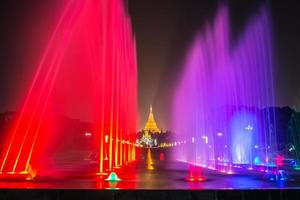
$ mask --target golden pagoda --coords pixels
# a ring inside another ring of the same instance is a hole
[[[146,132],[156,133],[160,134],[161,132],[162,131],[158,128],[156,123],[154,117],[152,110],[152,106],[150,106],[150,112],[148,117],[148,121],[147,122],[144,129],[142,129]]]

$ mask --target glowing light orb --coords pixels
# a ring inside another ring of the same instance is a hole
[[[121,181],[121,180],[117,175],[115,172],[111,172],[108,177],[108,178],[105,179],[105,181],[114,182]]]

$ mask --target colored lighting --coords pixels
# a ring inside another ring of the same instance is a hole
[[[261,163],[260,160],[260,158],[256,156],[254,159],[254,164],[257,165]]]
[[[277,167],[278,166],[282,166],[283,164],[284,157],[280,155],[277,155],[275,159]]]
[[[165,159],[164,153],[160,153],[159,155],[159,159],[160,161],[164,161]]]
[[[203,144],[197,140],[197,147],[190,145],[176,146],[175,158],[188,162],[192,161],[200,165],[221,165],[225,161],[230,164],[240,164],[244,166],[252,165],[255,157],[264,158],[277,151],[276,130],[276,117],[274,109],[269,107],[275,104],[273,62],[270,18],[268,9],[262,6],[258,12],[245,23],[244,30],[239,33],[237,41],[233,39],[230,23],[230,14],[226,4],[221,4],[213,20],[208,21],[203,31],[196,33],[195,38],[187,52],[182,68],[183,72],[175,89],[174,98],[172,106],[172,127],[175,142],[193,138],[201,138]]]
[[[117,175],[115,172],[111,172],[108,177],[108,178],[105,179],[105,181],[114,182],[120,181],[121,180]]]
[[[85,136],[88,137],[92,136],[92,133],[88,132],[87,133],[86,131]]]
[[[208,145],[208,136],[203,136],[200,138],[204,139],[206,145],[207,143]]]
[[[130,19],[122,0],[106,0],[102,1],[94,0],[84,1],[68,0],[59,20],[53,32],[37,68],[25,100],[20,111],[7,132],[1,159],[0,173],[8,175],[18,174],[25,171],[33,178],[37,174],[47,174],[50,166],[42,162],[51,156],[49,152],[60,141],[68,138],[69,131],[60,132],[64,127],[64,121],[57,120],[53,113],[60,113],[69,115],[70,110],[83,119],[86,115],[96,122],[92,132],[85,132],[82,136],[91,137],[92,149],[99,152],[99,165],[96,173],[102,174],[126,163],[132,162],[135,158],[135,148],[132,144],[136,141],[137,95],[137,68],[135,42],[131,29]],[[118,142],[126,140],[125,144]]]
[[[249,125],[248,124],[245,128],[245,130],[252,131],[253,130],[253,126]]]
[[[101,172],[102,173],[99,172],[97,173],[96,174],[96,175],[101,177],[107,175],[109,173]]]
[[[200,182],[205,181],[205,178],[201,177],[190,177],[186,179],[187,181],[192,182]]]
[[[192,163],[189,166],[189,173],[188,171],[189,175],[188,178],[186,178],[187,181],[194,182],[204,181],[205,179],[202,173],[202,169],[201,167],[196,165]]]
[[[265,174],[265,175],[263,176],[268,178],[268,180],[273,181],[281,181],[279,182],[286,181],[293,181],[294,179],[293,180],[289,174],[288,175],[286,171],[282,170],[276,170],[274,171],[270,171]]]

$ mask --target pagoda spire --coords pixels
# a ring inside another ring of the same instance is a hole
[[[161,133],[161,131],[158,127],[154,118],[153,112],[152,105],[150,105],[150,110],[148,118],[148,120],[145,126],[144,131],[146,131],[154,133]]]

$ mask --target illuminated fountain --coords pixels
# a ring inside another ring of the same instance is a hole
[[[231,174],[233,167],[253,169],[257,165],[268,166],[274,164],[274,157],[277,149],[275,123],[275,115],[273,109],[267,107],[275,105],[274,96],[272,54],[270,24],[268,11],[263,6],[259,11],[258,15],[251,18],[237,40],[233,43],[230,32],[229,17],[227,6],[221,6],[213,23],[208,22],[202,31],[197,34],[192,46],[188,52],[182,76],[174,96],[173,111],[173,129],[176,135],[175,139],[180,142],[184,141],[186,143],[177,148],[175,159]]]
[[[137,74],[135,48],[135,42],[131,30],[131,23],[121,0],[87,0],[81,1],[69,0],[66,5],[47,45],[27,93],[27,95],[15,120],[11,125],[5,141],[1,146],[1,166],[0,170],[1,176],[9,178],[16,177],[32,178],[36,175],[41,176],[47,174],[54,175],[51,166],[51,160],[53,156],[53,150],[58,143],[62,143],[73,135],[64,129],[62,135],[60,131],[65,125],[55,117],[60,114],[72,116],[76,118],[82,118],[87,116],[95,124],[93,133],[88,134],[95,137],[94,147],[99,153],[99,162],[97,172],[101,174],[112,171],[114,167],[119,167],[135,159],[135,148],[137,85]],[[68,133],[68,137],[63,136]]]

